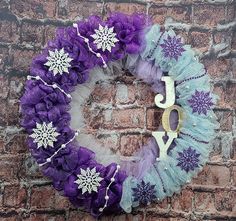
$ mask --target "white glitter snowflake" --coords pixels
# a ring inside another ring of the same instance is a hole
[[[55,75],[59,73],[61,75],[64,73],[62,72],[69,73],[68,68],[71,67],[70,63],[73,59],[69,57],[69,54],[64,52],[64,48],[62,48],[62,49],[58,51],[56,48],[55,51],[49,51],[49,55],[47,58],[48,61],[44,64],[47,66],[49,66],[49,71],[53,71],[54,76]]]
[[[94,42],[97,46],[98,49],[102,49],[102,51],[108,50],[110,53],[112,47],[115,47],[115,43],[119,41],[116,37],[116,33],[114,33],[114,27],[108,28],[108,26],[103,27],[103,26],[99,24],[99,29],[97,30],[96,28],[95,33],[97,33],[90,36],[95,39]]]
[[[85,170],[84,171],[81,167],[81,174],[76,176],[79,178],[74,182],[79,185],[78,188],[81,189],[82,189],[82,194],[85,194],[83,193],[88,192],[89,194],[93,191],[96,192],[99,190],[97,189],[100,185],[100,181],[104,179],[99,176],[101,174],[98,172],[96,172],[96,168],[94,167],[91,171],[90,168],[88,168]]]
[[[34,129],[33,130],[34,133],[29,136],[34,139],[34,143],[37,143],[37,148],[38,148],[42,147],[47,148],[48,146],[53,147],[53,142],[58,140],[55,138],[59,135],[60,135],[52,125],[52,122],[48,124],[44,122],[43,123],[43,124],[36,123],[36,128]]]

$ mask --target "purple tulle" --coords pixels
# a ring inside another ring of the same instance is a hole
[[[54,187],[63,195],[68,197],[73,204],[77,207],[83,207],[93,215],[98,216],[101,214],[98,209],[105,205],[105,192],[117,167],[116,163],[104,166],[95,161],[94,153],[85,147],[80,147],[75,141],[68,144],[65,148],[60,150],[51,162],[46,163],[42,168],[44,174],[48,177],[52,179]],[[32,76],[38,76],[48,84],[56,84],[67,93],[71,93],[76,85],[84,83],[88,77],[89,71],[98,65],[102,65],[102,60],[89,51],[87,46],[83,39],[77,35],[76,29],[72,27],[66,27],[58,29],[54,40],[50,41],[42,53],[33,59],[30,71]],[[46,162],[47,158],[51,156],[64,144],[70,141],[73,137],[75,133],[70,127],[71,116],[68,114],[70,99],[59,90],[45,85],[41,80],[27,80],[25,88],[25,92],[21,100],[22,125],[30,135],[38,123],[52,123],[60,135],[58,137],[52,148],[38,148],[36,143],[34,143],[32,138],[28,138],[28,144],[32,154],[36,161],[41,164]],[[113,61],[123,58],[127,54],[137,54],[142,51],[145,45],[144,38],[145,30],[150,24],[144,15],[135,14],[130,16],[118,13],[111,15],[105,22],[97,16],[90,16],[87,21],[82,21],[78,22],[79,31],[83,36],[88,38],[92,49],[96,52],[101,53],[106,62]],[[81,168],[88,168],[95,168],[103,178],[97,192],[81,194],[82,192],[74,182]],[[90,35],[94,34],[94,30],[98,28],[99,24],[108,26],[109,27],[113,26],[118,38],[119,42],[112,48],[111,52],[98,50],[94,44]],[[62,49],[73,59],[68,73],[54,75],[45,64],[50,51]],[[112,213],[120,210],[119,204],[122,194],[122,184],[127,176],[124,171],[120,170],[115,176],[115,180],[110,187],[108,193],[109,199],[104,213]]]

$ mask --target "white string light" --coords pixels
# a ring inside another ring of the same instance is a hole
[[[32,80],[33,79],[42,81],[44,85],[49,86],[47,87],[52,87],[54,89],[58,89],[69,98],[71,99],[72,98],[70,94],[68,94],[56,84],[55,83],[53,84],[49,84],[43,80],[40,76],[32,76],[28,75],[27,78],[28,80]]]
[[[79,31],[78,26],[75,22],[73,25],[74,29],[75,27],[77,31],[77,35],[82,38],[87,45],[89,49],[89,51],[96,55],[97,57],[102,59],[104,69],[105,68],[107,68],[107,65],[103,57],[100,53],[97,53],[94,51],[93,50],[90,46],[89,41],[89,39],[84,37],[84,36],[81,35]]]
[[[55,151],[53,155],[52,155],[48,158],[47,158],[45,162],[41,164],[39,164],[39,166],[43,166],[48,163],[51,162],[52,158],[56,155],[59,153],[57,152],[61,152],[59,151],[63,149],[67,147],[66,146],[74,140],[77,135],[78,137],[79,131],[77,130],[72,138],[66,143],[61,145],[61,146],[56,152]]]
[[[115,182],[115,177],[118,172],[120,168],[120,165],[117,165],[116,171],[114,173],[110,181],[111,181],[107,187],[106,190],[105,199],[105,203],[103,207],[99,208],[99,212],[103,212],[103,211],[107,206],[109,200],[109,196],[108,193],[109,189],[113,182]]]

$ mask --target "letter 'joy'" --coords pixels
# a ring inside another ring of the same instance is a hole
[[[175,101],[175,97],[174,82],[170,77],[166,76],[167,77],[162,77],[161,80],[165,82],[166,88],[166,100],[164,104],[159,101],[161,101],[165,100],[164,99],[163,95],[159,94],[156,95],[155,100],[155,104],[158,106],[156,107],[165,108],[165,110],[162,117],[162,124],[165,131],[157,131],[152,133],[153,137],[154,136],[159,147],[159,156],[156,160],[163,159],[167,156],[167,152],[174,139],[177,138],[177,133],[180,129],[183,117],[183,110],[178,105],[174,105]],[[170,113],[175,109],[178,113],[178,124],[174,132],[171,128],[170,123]],[[166,142],[167,143],[164,143],[163,138],[166,134],[168,138]]]

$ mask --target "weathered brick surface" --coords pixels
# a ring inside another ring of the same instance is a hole
[[[236,27],[235,16],[236,2],[231,0],[210,1],[194,0],[171,1],[155,0],[151,1],[139,0],[107,1],[91,0],[0,0],[0,150],[0,221],[17,221],[21,220],[32,221],[90,221],[94,220],[90,215],[76,210],[67,200],[54,190],[49,180],[43,177],[35,161],[31,158],[26,145],[26,135],[20,126],[19,99],[24,91],[24,85],[32,57],[39,52],[49,39],[53,38],[57,27],[67,25],[78,19],[86,18],[94,12],[105,17],[111,12],[115,10],[130,14],[134,12],[148,13],[155,22],[167,27],[171,27],[184,38],[185,42],[192,45],[205,65],[211,77],[212,88],[220,98],[215,111],[220,123],[219,133],[213,144],[213,150],[209,161],[202,171],[179,193],[160,202],[152,204],[145,209],[141,208],[134,210],[133,214],[102,217],[102,221],[167,221],[236,220],[236,118],[235,114],[236,106]],[[128,73],[122,73],[119,77],[113,81],[98,83],[94,89],[84,109],[84,114],[87,124],[87,130],[106,146],[125,155],[130,155],[148,140],[152,130],[156,130],[160,124],[162,112],[153,105],[154,94],[147,85],[137,80]]]

